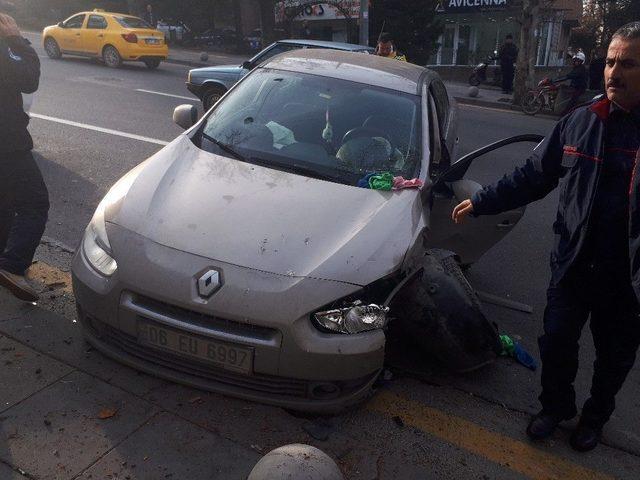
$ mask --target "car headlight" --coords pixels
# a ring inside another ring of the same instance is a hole
[[[355,302],[352,306],[315,313],[314,317],[317,323],[325,329],[339,333],[348,334],[354,334],[384,328],[388,322],[387,315],[390,308],[373,304],[368,305],[364,305],[360,302]]]
[[[144,164],[140,164],[129,172],[123,177],[112,187],[99,204],[85,232],[82,244],[83,251],[86,259],[97,272],[104,276],[111,276],[116,272],[117,266],[106,231],[105,212],[107,208],[121,200],[127,193],[140,172]]]

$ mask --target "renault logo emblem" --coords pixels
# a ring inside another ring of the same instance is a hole
[[[208,269],[197,281],[197,288],[199,296],[203,298],[208,298],[212,296],[222,285],[221,275],[220,272],[214,269]]]

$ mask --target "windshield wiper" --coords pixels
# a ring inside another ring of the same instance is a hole
[[[246,157],[237,151],[231,146],[220,141],[210,136],[204,132],[200,134],[209,141],[213,143],[223,151],[231,155],[237,159],[247,163],[250,161]]]
[[[292,173],[305,175],[314,178],[322,180],[335,182],[337,179],[336,177],[318,172],[314,169],[296,164],[289,165],[277,162],[270,162],[260,158],[252,157],[251,159],[253,162],[266,167],[282,170]]]

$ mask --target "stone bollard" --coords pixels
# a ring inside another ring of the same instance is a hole
[[[209,57],[208,53],[204,52],[203,51],[200,55],[200,60],[204,62],[206,62],[209,58]]]
[[[301,444],[291,444],[273,450],[265,455],[255,466],[246,480],[283,480],[287,479],[304,480],[345,480],[337,465],[327,454],[312,446]]]
[[[478,96],[479,94],[479,88],[476,86],[470,86],[468,90],[468,96],[474,98]]]

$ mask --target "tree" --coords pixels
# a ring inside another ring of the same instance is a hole
[[[537,41],[536,43],[534,32],[538,25],[540,5],[540,0],[523,0],[522,10],[522,14],[519,21],[521,27],[520,32],[519,52],[516,64],[516,71],[514,83],[514,103],[520,105],[526,94],[528,89],[527,84],[533,87],[534,79],[534,73]]]

